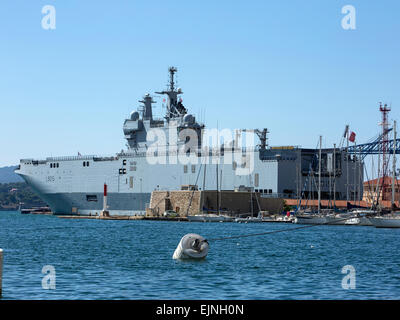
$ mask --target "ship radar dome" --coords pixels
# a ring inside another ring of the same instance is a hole
[[[139,119],[139,112],[135,111],[133,111],[130,116],[130,119],[133,121],[135,121]]]
[[[183,118],[183,120],[185,123],[189,123],[189,124],[193,123],[195,119],[194,120],[194,116],[190,114],[186,114]]]

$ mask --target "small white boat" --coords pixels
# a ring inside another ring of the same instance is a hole
[[[323,224],[327,222],[327,221],[326,217],[320,215],[314,214],[305,214],[303,215],[299,215],[295,217],[294,223],[299,224]]]
[[[373,226],[372,221],[371,223],[370,218],[371,216],[375,216],[377,213],[378,212],[374,210],[364,209],[358,209],[351,211],[352,214],[357,215],[357,216],[360,221],[361,222],[357,225],[364,226]]]
[[[293,216],[279,216],[274,220],[272,221],[278,222],[293,223],[295,219]]]
[[[255,217],[247,216],[249,217],[241,218],[235,218],[235,220],[233,221],[240,223],[258,223],[263,222],[263,218],[259,217]]]
[[[196,215],[188,215],[187,217],[190,223],[191,222],[233,222],[234,220],[234,218],[226,215],[208,214],[200,214]]]
[[[359,225],[360,223],[360,218],[352,218],[347,220],[343,223],[346,225]]]
[[[400,216],[378,216],[380,217],[375,217],[369,218],[369,219],[374,226],[378,228],[400,228]]]
[[[238,217],[234,219],[235,222],[242,223],[260,223],[264,221],[263,215],[260,211],[257,216],[257,217],[250,216],[244,217]]]
[[[275,219],[272,217],[263,217],[262,220],[262,222],[275,222]]]
[[[359,222],[359,220],[354,220],[356,215],[355,214],[347,213],[340,213],[342,214],[329,215],[326,217],[328,225],[341,225],[358,224]]]

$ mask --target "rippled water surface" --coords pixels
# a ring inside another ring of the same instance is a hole
[[[377,229],[370,227],[344,226],[319,226],[313,228],[260,236],[212,242],[207,260],[201,261],[174,261],[172,255],[181,237],[188,233],[197,233],[209,238],[262,232],[295,227],[294,225],[277,223],[251,224],[223,223],[190,223],[182,222],[77,220],[63,219],[53,216],[23,215],[16,212],[0,212],[0,246],[4,251],[3,284],[3,299],[400,299],[400,229]],[[342,289],[342,267],[350,264],[356,269],[356,288],[348,290]],[[56,288],[51,290],[42,289],[42,268],[46,265],[54,266],[56,273]]]

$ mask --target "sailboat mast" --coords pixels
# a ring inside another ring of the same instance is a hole
[[[334,144],[333,162],[333,175],[334,173],[333,180],[333,202],[335,208],[336,206],[336,202],[335,204],[336,198],[336,144]]]
[[[217,153],[218,157],[216,165],[216,181],[217,189],[216,193],[217,207],[218,216],[220,213],[219,195],[219,178],[218,180],[219,173],[219,169],[218,165],[220,160],[220,149],[219,144],[220,138],[218,134],[217,139]],[[217,133],[218,131],[218,120],[217,122]]]
[[[222,207],[222,169],[220,169],[220,173],[219,186],[219,207]]]
[[[328,162],[329,164],[328,158],[328,154],[327,156],[327,168],[329,179],[329,197],[328,208],[331,208],[332,206],[332,164],[331,162],[329,167]],[[332,160],[334,159],[330,158],[332,162]]]
[[[219,172],[218,167],[218,163],[217,161],[216,168],[216,179],[217,189],[216,193],[217,207],[218,214],[220,213],[219,204],[219,184],[218,180]]]
[[[346,197],[347,203],[349,200],[349,158],[348,154],[349,142],[349,128],[347,124],[347,129],[346,138],[347,142],[346,155]]]
[[[381,179],[380,174],[380,162],[381,158],[379,154],[378,155],[378,166],[377,164],[378,170],[378,175],[376,187],[376,202],[375,206],[378,207],[380,203],[380,183]],[[383,185],[383,181],[382,179],[382,183]],[[382,178],[383,180],[383,177]]]
[[[356,205],[356,194],[357,188],[356,184],[357,168],[357,163],[358,161],[356,153],[355,153],[353,157],[354,162],[353,171],[353,175],[354,181],[352,189],[353,191],[353,197],[354,205]],[[355,149],[356,151],[356,143],[354,143]]]
[[[359,170],[358,189],[358,203],[360,207],[361,205],[361,204],[362,196],[361,198],[362,190],[363,186],[362,173],[363,162],[361,156],[361,146],[359,146],[359,167],[358,165]]]
[[[319,166],[318,183],[318,213],[320,213],[321,205],[321,161],[322,149],[321,151],[322,145],[322,136],[320,136],[319,151]]]
[[[394,208],[395,202],[395,188],[396,170],[396,134],[397,136],[396,127],[396,120],[394,120],[393,131],[393,136],[394,134],[393,141],[393,160],[392,169],[393,173],[392,182],[392,208]]]

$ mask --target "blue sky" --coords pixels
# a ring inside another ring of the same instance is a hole
[[[73,1],[13,1],[5,0],[0,3],[0,166],[17,164],[20,158],[44,158],[48,156],[86,154],[112,154],[121,150],[125,144],[122,131],[123,120],[136,108],[143,94],[164,89],[168,78],[167,70],[170,65],[178,66],[178,84],[184,90],[183,103],[210,127],[229,128],[269,128],[269,145],[297,145],[314,148],[317,144],[319,135],[323,135],[324,146],[338,144],[346,122],[356,134],[359,144],[378,134],[380,118],[377,102],[382,101],[392,105],[390,120],[400,118],[400,43],[400,3],[396,1],[286,1]],[[341,26],[342,6],[352,4],[356,10],[356,30],[344,30]],[[41,26],[43,5],[53,5],[56,10],[56,30],[44,30]],[[154,110],[155,115],[162,115],[161,98],[156,98],[159,102]]]

